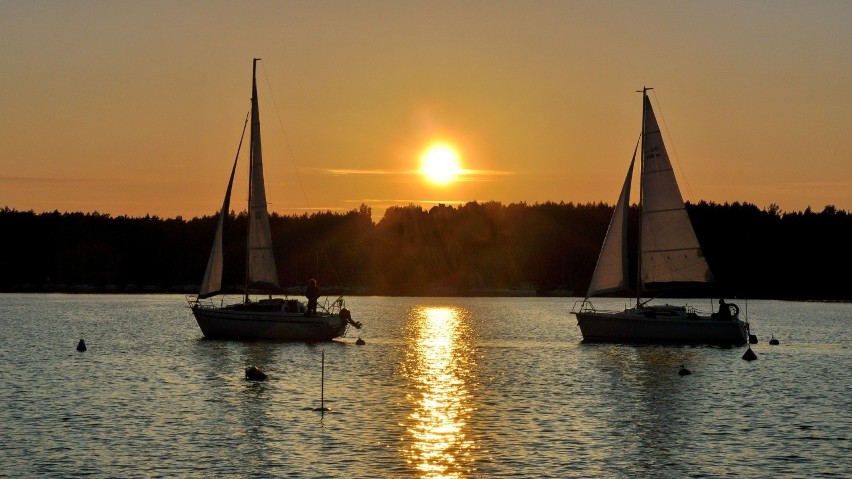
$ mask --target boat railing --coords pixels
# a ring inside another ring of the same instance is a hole
[[[185,298],[190,308],[200,307],[203,300],[194,295],[185,295]]]
[[[197,308],[202,309],[214,309],[220,307],[224,305],[224,299],[220,299],[220,304],[218,307],[216,304],[213,297],[207,298],[199,298],[193,295],[186,295],[185,297],[189,307],[193,309]]]
[[[584,312],[598,312],[599,310],[595,307],[593,303],[587,299],[581,300],[576,300],[572,308],[571,313]]]
[[[323,311],[328,314],[333,315],[339,314],[342,309],[345,308],[345,301],[342,295],[333,301],[330,301],[328,297],[326,297],[323,304],[318,304],[318,307]]]
[[[600,309],[596,307],[589,299],[576,300],[570,312],[570,313],[574,314],[579,313],[619,313],[623,310],[607,309]]]
[[[355,327],[357,329],[361,329],[362,323],[353,319],[350,311],[346,308],[345,301],[342,295],[337,297],[334,301],[329,301],[327,297],[323,305],[318,305],[324,312],[330,315],[338,315],[345,323],[345,328],[343,334],[344,336],[350,325]]]
[[[583,299],[585,300],[579,300],[575,301],[570,312],[570,313],[575,314],[578,312],[594,311],[594,307],[590,301]]]

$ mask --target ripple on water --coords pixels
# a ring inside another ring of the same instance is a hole
[[[748,308],[755,331],[781,339],[780,346],[754,345],[759,361],[741,361],[741,349],[637,347],[581,344],[576,322],[566,311],[574,301],[556,298],[351,298],[346,302],[365,324],[365,344],[242,343],[204,340],[179,296],[4,295],[0,304],[0,378],[0,437],[4,437],[2,472],[19,477],[444,477],[849,477],[852,453],[850,305],[751,301]],[[261,383],[244,381],[245,366],[259,365],[271,378]],[[321,386],[333,413],[318,414]],[[82,336],[89,350],[79,354],[74,348]],[[682,378],[676,372],[683,363],[694,373]],[[325,382],[321,385],[320,360],[325,350]]]

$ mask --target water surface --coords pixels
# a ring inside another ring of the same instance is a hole
[[[750,362],[740,359],[745,348],[584,345],[571,310],[574,298],[348,298],[347,305],[366,327],[332,343],[248,343],[204,340],[181,296],[33,295],[0,295],[0,475],[10,477],[425,477],[852,477],[852,304],[739,301],[761,343],[751,346],[760,359]],[[271,377],[267,382],[245,382],[243,369],[256,364]],[[333,411],[320,415],[322,352],[325,356],[324,405]],[[598,307],[622,307],[625,300],[602,300]],[[681,363],[693,371],[689,377],[676,374]],[[89,349],[81,354],[74,348],[83,337]],[[779,346],[767,345],[770,334],[781,340]],[[354,345],[359,335],[367,344]]]

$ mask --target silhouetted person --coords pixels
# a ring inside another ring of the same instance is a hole
[[[723,299],[719,299],[719,311],[711,315],[712,318],[722,320],[731,318],[731,312],[729,307],[727,303]]]
[[[316,312],[318,299],[320,295],[320,291],[315,279],[310,279],[309,284],[304,295],[308,298],[307,311],[308,316],[315,316]]]

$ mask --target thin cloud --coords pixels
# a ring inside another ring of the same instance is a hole
[[[353,203],[365,203],[369,204],[373,203],[380,204],[400,205],[417,204],[465,204],[471,201],[463,200],[436,200],[432,199],[428,200],[416,199],[371,199],[350,200],[344,200]]]
[[[398,171],[378,169],[342,169],[327,168],[319,171],[336,176],[359,175],[388,176],[412,176],[421,174],[420,170],[398,170]],[[517,175],[518,173],[510,171],[475,169],[463,169],[458,172],[455,182],[480,182],[491,181],[493,177],[500,177]]]
[[[377,169],[337,169],[329,168],[327,169],[320,169],[321,172],[338,176],[353,175],[374,175],[379,176],[386,175],[405,174],[408,172],[402,172]]]

